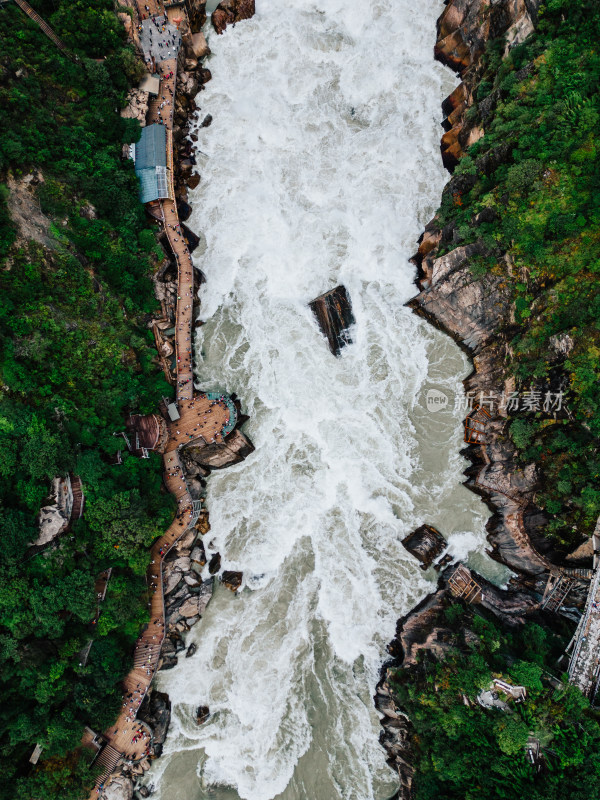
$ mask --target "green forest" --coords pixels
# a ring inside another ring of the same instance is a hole
[[[519,391],[564,392],[563,408],[553,416],[541,410],[509,414],[509,433],[524,464],[536,463],[542,480],[536,500],[549,517],[544,532],[561,549],[572,547],[592,531],[600,512],[600,397],[600,294],[597,287],[600,271],[600,5],[590,0],[550,0],[542,5],[538,30],[505,57],[505,38],[488,42],[475,104],[467,112],[469,122],[484,127],[485,135],[472,145],[460,161],[444,193],[438,220],[452,234],[440,254],[458,245],[479,242],[481,255],[471,261],[473,278],[498,277],[511,298],[512,315],[499,334],[508,344],[505,371],[514,377]],[[415,777],[415,800],[522,800],[596,800],[600,778],[600,715],[558,669],[557,662],[572,634],[572,627],[554,617],[552,630],[545,617],[511,629],[458,602],[448,605],[437,623],[453,632],[445,657],[438,659],[428,652],[415,667],[394,670],[393,685],[396,701],[411,719]],[[507,708],[485,708],[475,701],[481,690],[490,688],[493,677],[526,687],[527,699],[520,704],[499,693]],[[526,751],[531,742],[540,754],[533,765]]]
[[[161,464],[158,455],[142,461],[124,454],[121,466],[112,463],[123,440],[114,437],[129,412],[153,412],[161,395],[172,392],[154,360],[153,337],[146,324],[156,307],[150,276],[161,255],[138,198],[133,164],[122,159],[122,144],[139,139],[139,123],[119,117],[129,86],[139,79],[140,67],[110,0],[32,0],[32,4],[79,59],[67,59],[14,3],[2,7],[0,71],[0,293],[0,432],[0,512],[3,522],[0,591],[0,763],[4,778],[0,785],[0,797],[15,800],[86,798],[95,776],[89,769],[90,753],[79,748],[85,724],[100,732],[113,722],[121,703],[120,681],[130,665],[133,644],[146,617],[145,574],[147,546],[168,526],[174,512],[170,496],[161,491]],[[30,544],[37,538],[37,517],[54,476],[80,475],[86,500],[85,516],[48,548],[32,551]],[[33,202],[48,219],[45,244],[22,236],[8,214],[9,183],[24,179],[35,171]],[[109,566],[113,571],[99,621],[96,625],[95,577]],[[37,743],[44,749],[35,769],[28,760]],[[86,666],[80,666],[80,652],[93,640]]]
[[[544,410],[514,413],[509,432],[525,463],[536,463],[540,470],[542,487],[536,500],[549,516],[544,532],[564,548],[580,543],[582,534],[590,534],[600,513],[600,455],[597,441],[600,434],[600,294],[597,287],[600,270],[600,7],[594,0],[551,0],[541,7],[539,29],[504,59],[505,39],[490,40],[484,58],[485,67],[475,104],[467,113],[471,122],[484,126],[485,136],[471,146],[460,162],[445,193],[439,215],[440,224],[453,226],[453,243],[480,242],[484,253],[472,262],[473,276],[494,275],[506,283],[512,300],[513,316],[503,332],[510,347],[505,369],[515,377],[520,391],[564,392],[563,408],[554,418]],[[474,226],[473,217],[486,209],[485,222]]]
[[[429,653],[414,667],[394,671],[391,684],[397,703],[410,717],[412,729],[411,742],[415,771],[415,800],[559,800],[566,797],[572,800],[596,800],[600,778],[600,717],[579,690],[556,677],[556,662],[569,639],[547,628],[542,619],[510,630],[460,602],[455,602],[445,608],[437,623],[453,632],[445,658],[437,660]],[[518,703],[496,688],[498,699],[505,704],[504,708],[484,708],[476,701],[479,693],[490,688],[493,677],[526,689],[526,699]],[[529,741],[539,753],[533,765],[526,752]]]
[[[162,489],[160,459],[113,458],[124,442],[115,437],[128,413],[154,411],[160,396],[172,394],[157,363],[148,321],[157,308],[150,277],[162,256],[138,198],[134,166],[121,156],[123,144],[139,139],[139,123],[119,117],[128,89],[143,72],[110,0],[30,0],[78,59],[68,59],[14,3],[0,6],[0,383],[0,514],[3,522],[0,591],[0,746],[0,800],[78,800],[86,797],[94,779],[89,752],[79,747],[85,724],[100,732],[117,716],[121,701],[120,681],[130,665],[133,644],[147,616],[144,576],[149,545],[171,522],[174,503]],[[578,543],[600,515],[600,397],[600,294],[596,288],[600,267],[600,6],[596,0],[548,0],[542,9],[538,31],[503,59],[504,40],[489,42],[476,103],[468,114],[487,131],[461,161],[439,212],[440,224],[453,226],[455,243],[482,242],[486,254],[472,263],[473,276],[500,275],[510,290],[515,315],[504,331],[512,357],[507,366],[523,389],[564,391],[566,410],[552,418],[542,412],[513,415],[509,432],[525,463],[537,463],[543,483],[537,500],[548,516],[547,533],[563,548]],[[600,775],[600,724],[580,692],[548,678],[566,641],[539,623],[510,631],[456,603],[446,610],[446,624],[455,630],[454,645],[444,660],[425,659],[414,670],[397,671],[394,687],[399,702],[412,719],[417,773],[416,798],[596,800]],[[38,515],[55,476],[79,475],[86,498],[86,514],[47,548],[32,550]],[[21,234],[7,210],[12,188],[31,175],[32,200],[47,222],[43,243]],[[527,686],[528,700],[503,711],[479,707],[474,698],[495,676]],[[98,622],[94,580],[108,566],[113,572]],[[527,762],[525,746],[531,735],[541,743],[540,771]],[[28,762],[36,743],[43,748],[37,767]],[[473,226],[473,217],[486,208],[489,221]],[[92,642],[85,667],[79,655]]]

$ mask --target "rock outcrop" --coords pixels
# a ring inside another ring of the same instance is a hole
[[[443,164],[452,171],[466,149],[484,134],[479,124],[467,120],[465,115],[473,100],[474,92],[480,79],[482,57],[487,41],[505,34],[508,49],[522,42],[534,29],[541,0],[501,0],[491,3],[486,0],[451,0],[438,21],[438,35],[434,50],[435,58],[452,69],[460,75],[462,82],[442,105],[447,116],[445,123],[446,132],[441,141]]]
[[[138,89],[131,89],[127,96],[127,103],[120,113],[123,118],[137,119],[143,127],[144,126],[148,110],[149,100],[149,96],[148,92]]]
[[[133,784],[132,780],[124,775],[118,775],[107,785],[102,794],[103,800],[132,800],[133,796]]]
[[[211,19],[212,24],[217,34],[222,34],[228,24],[234,24],[242,20],[251,18],[255,12],[255,0],[222,0],[212,14]]]
[[[227,436],[223,442],[217,442],[200,447],[192,445],[185,448],[183,455],[184,461],[193,474],[195,464],[204,469],[221,469],[240,462],[253,452],[255,448],[239,429],[235,429]]]
[[[417,282],[420,292],[409,304],[416,312],[453,337],[473,359],[474,371],[465,382],[466,393],[473,398],[484,396],[494,411],[480,443],[471,444],[464,452],[474,465],[468,470],[468,485],[491,502],[494,512],[487,527],[494,557],[521,573],[536,577],[552,569],[549,559],[534,546],[531,539],[540,523],[540,513],[534,506],[537,477],[533,464],[523,469],[517,462],[517,452],[506,430],[507,413],[501,403],[501,395],[513,389],[505,374],[505,360],[511,356],[506,328],[511,318],[511,300],[501,274],[515,270],[509,257],[490,251],[482,239],[467,245],[461,245],[452,224],[443,228],[435,217],[426,227],[413,260],[418,269]],[[482,71],[481,58],[487,41],[511,31],[511,44],[517,44],[535,24],[538,0],[502,0],[493,4],[478,0],[451,0],[438,22],[438,39],[435,49],[436,58],[461,74],[462,82],[443,103],[447,132],[442,139],[441,148],[445,165],[452,170],[473,140],[473,121],[465,114],[472,104]],[[477,172],[491,174],[507,156],[506,146],[502,145],[474,162]],[[444,198],[458,198],[472,187],[476,177],[470,175],[454,176],[444,190]],[[474,274],[472,266],[479,258],[495,258],[498,262],[498,274],[488,271],[483,276]],[[472,229],[493,220],[494,210],[484,210],[471,221]]]
[[[311,301],[309,305],[315,316],[321,329],[327,338],[330,350],[335,356],[339,355],[343,347],[352,342],[347,329],[355,322],[349,296],[344,286],[340,285]]]
[[[147,724],[153,731],[153,735],[152,740],[155,752],[157,747],[163,745],[166,738],[170,722],[171,714],[171,703],[168,695],[151,688],[151,691],[146,695],[138,713],[138,718]]]
[[[53,238],[50,229],[50,219],[42,212],[37,194],[37,187],[45,181],[42,172],[37,169],[21,177],[8,176],[7,185],[10,192],[10,199],[6,206],[13,222],[18,230],[18,239],[24,243],[28,240],[36,241],[46,248],[55,249],[57,245],[57,240]]]
[[[426,227],[413,260],[418,269],[418,294],[409,304],[413,310],[453,337],[473,359],[474,371],[464,383],[470,397],[486,397],[494,410],[479,441],[463,451],[473,464],[467,471],[469,487],[484,496],[494,511],[487,528],[493,556],[519,573],[503,591],[461,566],[464,575],[476,582],[478,590],[467,596],[508,625],[520,625],[540,610],[540,601],[548,574],[557,571],[536,534],[544,518],[533,502],[538,483],[535,467],[519,465],[515,448],[506,431],[507,415],[500,402],[502,394],[514,389],[505,373],[505,364],[511,353],[504,329],[511,316],[511,300],[500,275],[515,270],[509,257],[490,250],[483,237],[463,246],[459,232],[451,225],[443,227],[436,216]],[[450,0],[439,20],[435,57],[460,75],[462,82],[443,103],[445,133],[441,142],[442,160],[451,173],[469,146],[484,135],[486,120],[499,98],[492,93],[479,106],[477,114],[467,115],[483,73],[482,57],[488,40],[504,35],[507,49],[523,41],[534,30],[540,0]],[[409,800],[413,775],[410,741],[410,722],[395,705],[389,683],[390,669],[414,668],[425,651],[440,659],[457,644],[457,633],[451,629],[444,611],[454,599],[450,580],[456,568],[448,567],[439,579],[437,591],[424,599],[412,612],[398,622],[396,636],[388,649],[394,660],[383,669],[374,700],[382,716],[381,742],[388,754],[388,762],[399,774],[401,785],[397,798]],[[501,145],[475,162],[475,172],[490,174],[506,159],[509,145]],[[445,199],[457,202],[475,183],[474,175],[454,176],[444,190]],[[481,276],[473,273],[472,264],[481,258],[496,258],[501,269]],[[494,210],[485,209],[470,222],[472,228],[493,221]],[[416,555],[424,561],[429,557],[428,541],[416,541]],[[465,644],[474,633],[464,627],[460,632]]]
[[[70,474],[64,477],[57,477],[53,479],[49,495],[44,506],[40,510],[38,517],[39,535],[31,545],[36,548],[43,547],[48,544],[69,528],[70,524],[82,516],[84,504],[84,499],[81,480],[76,476]]]
[[[384,665],[374,698],[375,706],[381,714],[382,731],[380,741],[388,756],[388,762],[400,778],[401,787],[396,797],[400,800],[408,800],[411,796],[411,787],[414,774],[411,749],[411,726],[409,718],[396,704],[390,682],[390,678],[395,670],[416,668],[425,652],[437,659],[443,659],[449,652],[466,643],[477,634],[464,626],[458,633],[449,626],[444,611],[455,601],[449,582],[456,569],[454,565],[447,568],[439,578],[437,590],[423,599],[416,607],[397,623],[396,634],[387,649],[393,659]],[[482,591],[473,596],[478,603],[505,623],[511,625],[522,624],[539,610],[539,604],[532,594],[514,587],[507,590],[498,589],[483,578],[461,566],[463,570],[476,581]]]

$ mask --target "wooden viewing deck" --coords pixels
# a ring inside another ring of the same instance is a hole
[[[121,758],[133,762],[143,759],[151,749],[151,732],[144,723],[137,720],[137,713],[155,674],[166,632],[164,603],[163,562],[166,555],[186,531],[196,523],[200,507],[199,501],[194,501],[188,488],[179,454],[181,448],[192,443],[205,444],[222,441],[232,423],[231,403],[194,391],[192,347],[193,303],[194,284],[192,258],[181,230],[175,199],[158,201],[162,222],[178,266],[178,292],[175,321],[176,396],[180,419],[168,423],[168,438],[163,455],[165,485],[177,500],[177,515],[167,530],[153,545],[150,552],[151,561],[147,573],[149,593],[150,622],[136,643],[133,668],[125,678],[122,710],[114,725],[103,735],[106,742],[96,761],[104,767],[90,798],[96,798],[101,794],[104,782],[113,771]],[[172,131],[177,64],[176,57],[161,62],[158,66],[161,78],[158,98],[150,103],[147,123],[161,122]],[[154,0],[147,0],[146,4],[137,3],[138,16],[148,16],[143,5],[150,6],[150,16],[164,13],[162,5]],[[159,107],[163,96],[170,101],[161,111]],[[172,136],[167,136],[168,146],[172,148]],[[173,165],[172,151],[168,156],[168,163]]]
[[[483,593],[480,586],[473,578],[468,568],[460,563],[448,580],[448,585],[451,592],[456,598],[462,598],[468,603],[477,603],[482,601]]]

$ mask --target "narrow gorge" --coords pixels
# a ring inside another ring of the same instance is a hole
[[[196,379],[202,386],[235,388],[250,419],[244,428],[257,450],[242,464],[211,476],[206,490],[212,530],[203,538],[208,558],[218,550],[225,570],[244,571],[243,589],[235,596],[219,587],[203,617],[186,638],[196,653],[159,677],[158,685],[172,700],[172,722],[162,756],[145,778],[160,798],[346,798],[382,800],[395,792],[396,780],[386,765],[372,693],[396,620],[433,588],[434,571],[425,574],[400,541],[423,522],[438,526],[448,540],[451,555],[468,561],[491,580],[503,582],[509,573],[485,555],[486,506],[460,484],[465,463],[457,451],[464,413],[461,380],[471,369],[457,345],[415,316],[405,304],[414,293],[413,245],[436,206],[447,177],[439,157],[440,103],[455,87],[453,76],[430,57],[439,2],[417,9],[408,3],[326,4],[317,9],[258,3],[255,16],[208,37],[212,78],[195,101],[200,108],[192,132],[200,184],[189,194],[193,212],[187,224],[207,242],[193,254],[207,279],[201,290],[201,325],[196,339]],[[353,343],[334,359],[309,309],[309,300],[341,283],[346,286],[354,307]],[[426,403],[430,390],[444,391],[452,401],[437,414]],[[198,726],[197,708],[208,707],[210,716]]]

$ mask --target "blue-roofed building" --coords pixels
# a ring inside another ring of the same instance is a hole
[[[141,139],[132,147],[135,164],[135,171],[140,181],[140,199],[143,204],[156,200],[170,198],[170,185],[167,172],[167,132],[165,126],[158,124],[153,124],[142,128]]]

